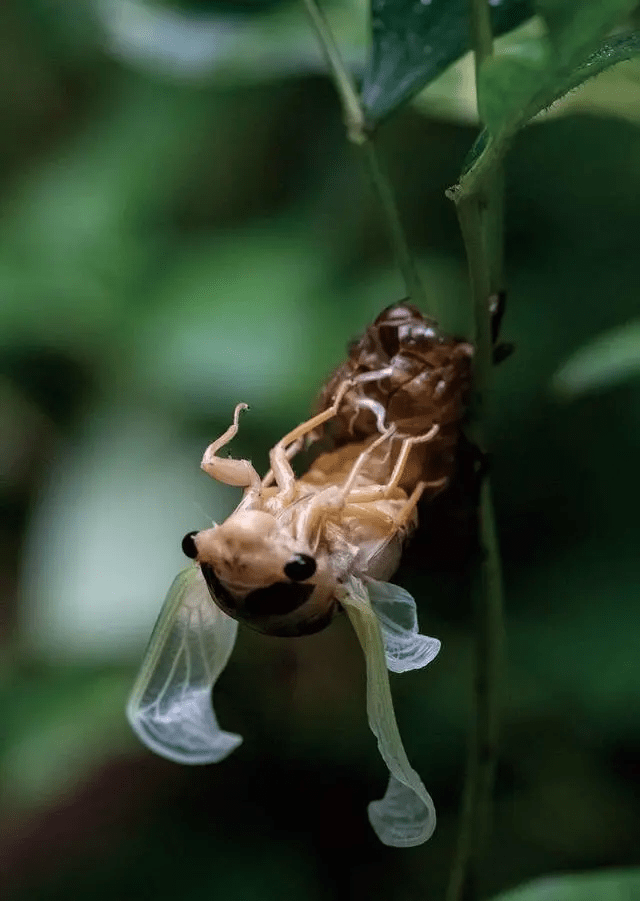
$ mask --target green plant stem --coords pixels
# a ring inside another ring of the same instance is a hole
[[[491,805],[496,767],[499,719],[497,688],[500,679],[503,638],[502,582],[498,543],[489,481],[485,478],[481,487],[480,506],[480,540],[482,553],[479,571],[478,595],[485,601],[477,606],[475,652],[474,697],[475,704],[468,745],[468,761],[460,817],[460,825],[454,863],[447,893],[447,901],[474,901],[479,895],[484,859],[491,822]]]
[[[349,139],[356,144],[364,143],[367,139],[367,131],[366,122],[355,81],[345,66],[340,54],[334,37],[328,22],[316,0],[303,0],[333,81],[340,98]]]
[[[501,571],[489,481],[486,476],[482,479],[479,501],[479,533],[480,557],[477,590],[475,633],[476,637],[472,719],[468,747],[467,769],[460,818],[459,834],[447,897],[447,901],[473,901],[477,896],[490,821],[496,756],[498,711],[497,694],[503,629]],[[492,342],[488,301],[491,293],[492,267],[489,257],[484,216],[486,197],[469,198],[456,206],[468,261],[473,310],[475,355],[474,364],[474,380],[469,436],[484,453],[487,449],[486,409],[492,371]]]
[[[481,583],[481,595],[484,601],[479,613],[477,635],[476,694],[478,707],[476,717],[478,772],[478,799],[475,824],[476,840],[475,852],[478,856],[473,867],[478,873],[481,868],[492,818],[492,802],[497,758],[499,723],[499,686],[502,667],[504,636],[503,588],[499,548],[490,482],[485,478],[481,487],[480,508],[480,538],[482,557],[480,568]]]
[[[477,715],[468,740],[466,773],[459,819],[457,842],[445,901],[473,901],[477,896],[477,885],[475,880],[476,868],[470,866],[472,856],[479,782],[479,766],[477,720]]]
[[[396,257],[409,297],[427,313],[427,304],[425,292],[413,258],[410,251],[390,182],[381,168],[373,141],[369,139],[361,145],[370,176],[384,211]]]
[[[303,0],[341,102],[348,139],[361,149],[373,185],[377,193],[388,227],[391,241],[404,282],[407,293],[425,312],[429,312],[426,294],[411,252],[391,184],[380,164],[373,139],[367,123],[356,84],[343,62],[330,27],[316,0]]]
[[[466,253],[470,284],[472,305],[473,341],[475,347],[473,379],[473,393],[471,406],[470,427],[473,438],[483,452],[487,452],[486,427],[486,404],[491,379],[492,361],[492,343],[489,307],[489,300],[491,293],[491,265],[489,260],[484,217],[487,201],[484,194],[455,204]]]
[[[503,290],[504,286],[504,175],[502,163],[497,161],[493,175],[493,183],[488,193],[488,201],[485,213],[485,226],[487,245],[487,253],[490,267],[489,276],[489,282],[490,294],[493,295]]]
[[[475,901],[479,892],[484,858],[490,826],[497,751],[498,723],[498,687],[500,679],[503,638],[503,607],[501,566],[489,479],[485,475],[481,482],[479,500],[479,563],[476,611],[476,635],[473,696],[474,707],[469,739],[467,769],[460,818],[459,834],[446,901]],[[506,144],[490,139],[482,153],[449,195],[455,202],[468,263],[473,316],[474,380],[469,431],[471,438],[485,455],[488,451],[487,408],[492,376],[492,347],[490,296],[503,287],[503,191],[502,158]],[[476,77],[483,62],[493,51],[487,0],[471,0],[472,37],[476,56]]]
[[[471,37],[471,44],[474,49],[474,57],[476,81],[476,95],[478,95],[479,72],[483,62],[493,54],[493,37],[491,25],[489,5],[483,0],[471,0],[470,7]]]
[[[466,172],[461,177],[458,183],[446,191],[446,196],[457,204],[469,198],[474,197],[486,190],[497,168],[505,156],[515,129],[501,132],[495,136],[488,135],[486,146]]]

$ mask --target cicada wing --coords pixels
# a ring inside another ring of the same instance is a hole
[[[211,695],[214,684],[227,663],[236,639],[237,622],[226,615],[213,603],[199,567],[193,564],[178,575],[171,586],[152,634],[142,665],[127,706],[127,716],[134,731],[151,750],[173,761],[186,764],[202,764],[219,762],[243,742],[241,736],[220,730],[212,705]]]
[[[380,800],[370,802],[368,806],[369,820],[378,838],[385,844],[392,847],[413,847],[423,843],[431,837],[436,825],[436,815],[432,799],[424,789],[426,800],[413,787],[406,784],[390,773],[386,792]]]
[[[359,579],[352,577],[347,583],[341,601],[354,628],[365,655],[367,686],[367,712],[370,727],[377,739],[379,751],[390,772],[388,788],[383,798],[368,805],[369,819],[374,830],[384,844],[396,847],[408,847],[420,844],[429,839],[435,828],[436,816],[433,802],[417,772],[411,766],[402,743],[394,713],[382,635],[378,618],[372,607],[366,588]]]
[[[400,673],[424,667],[436,657],[440,649],[441,644],[439,640],[419,633],[415,599],[404,589],[390,583],[367,579],[366,584],[371,605],[378,618],[384,643],[387,666],[390,671]]]

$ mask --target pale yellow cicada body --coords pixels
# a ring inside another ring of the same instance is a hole
[[[242,404],[237,405],[232,426],[203,454],[202,469],[218,481],[244,489],[241,503],[223,524],[185,536],[182,549],[195,562],[172,583],[127,708],[134,731],[152,750],[180,763],[213,763],[221,760],[238,746],[241,737],[219,729],[211,703],[211,692],[232,651],[238,622],[269,635],[295,637],[319,631],[344,610],[351,621],[366,655],[368,719],[391,775],[386,795],[368,808],[371,822],[382,842],[396,846],[416,845],[429,838],[436,824],[433,802],[404,753],[393,712],[388,674],[423,667],[439,653],[440,641],[419,634],[415,601],[403,589],[388,582],[399,564],[404,542],[417,523],[417,504],[424,493],[434,494],[448,483],[441,465],[432,479],[425,461],[442,460],[441,425],[431,413],[420,423],[413,415],[410,431],[386,417],[384,385],[377,384],[390,377],[389,366],[376,372],[374,359],[371,368],[347,373],[319,413],[284,436],[270,451],[270,470],[262,479],[250,462],[218,455],[237,433]],[[356,416],[360,431],[319,456],[304,475],[296,477],[290,461],[305,444],[312,443],[332,421],[342,427]],[[448,449],[451,445],[451,414],[446,424]],[[361,413],[370,416],[371,425],[363,429]],[[423,450],[431,446],[439,448],[434,455]]]

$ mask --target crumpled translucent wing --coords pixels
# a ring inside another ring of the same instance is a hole
[[[389,784],[383,799],[369,803],[368,811],[370,823],[379,838],[386,846],[407,847],[418,845],[428,840],[435,829],[436,817],[433,802],[422,781],[410,764],[401,741],[393,708],[381,629],[364,585],[359,579],[353,577],[346,583],[344,595],[340,599],[355,630],[365,655],[367,682],[367,711],[370,727],[377,739],[380,753],[390,772]]]
[[[388,583],[367,579],[365,583],[371,604],[378,618],[384,643],[387,666],[390,671],[400,673],[424,667],[436,657],[440,649],[441,644],[439,640],[419,633],[418,628],[416,603],[412,596],[401,587]]]
[[[142,665],[127,706],[127,716],[134,731],[151,750],[173,761],[186,764],[206,764],[220,761],[241,744],[241,736],[220,730],[212,706],[211,695],[214,684],[228,662],[236,639],[237,623],[221,611],[213,602],[198,566],[192,565],[178,575],[171,586],[152,634]]]

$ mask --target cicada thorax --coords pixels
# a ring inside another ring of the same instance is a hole
[[[416,307],[405,301],[385,309],[359,339],[350,344],[348,359],[333,373],[321,393],[319,404],[321,410],[327,408],[341,385],[348,380],[355,382],[344,397],[338,414],[325,429],[335,447],[372,437],[391,425],[396,427],[398,438],[424,435],[436,424],[439,429],[431,441],[414,446],[400,483],[401,487],[409,493],[419,481],[427,481],[426,498],[432,497],[444,489],[455,471],[457,447],[470,389],[473,348],[468,342],[443,335],[435,322],[423,316]],[[400,440],[395,442],[397,454]]]

